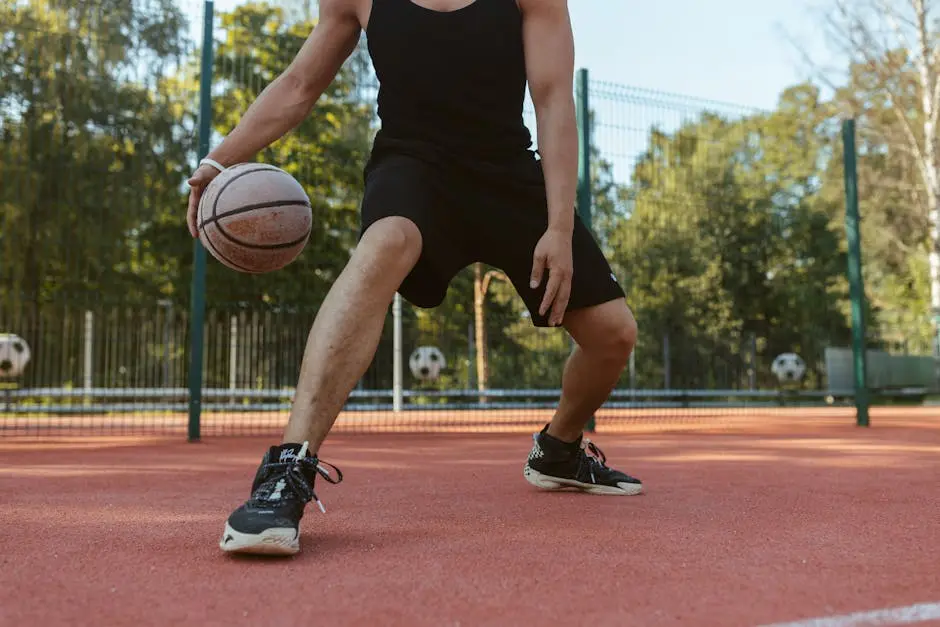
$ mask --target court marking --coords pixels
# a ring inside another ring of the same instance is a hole
[[[857,612],[843,615],[815,618],[786,622],[761,625],[760,627],[874,627],[910,624],[940,619],[940,601],[920,603],[907,606]]]

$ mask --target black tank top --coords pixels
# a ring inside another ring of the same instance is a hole
[[[526,80],[522,33],[522,16],[515,0],[476,0],[463,8],[447,13],[422,7],[409,0],[374,0],[366,32],[368,47],[379,82],[378,109],[381,126],[374,148],[393,145],[417,146],[447,157],[481,158],[490,161],[518,158],[531,149],[532,139],[522,117]]]

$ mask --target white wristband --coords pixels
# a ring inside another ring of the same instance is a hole
[[[208,165],[215,168],[220,172],[225,172],[226,168],[213,159],[205,158],[200,161],[200,165]]]

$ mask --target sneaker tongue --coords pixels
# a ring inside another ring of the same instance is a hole
[[[295,462],[302,445],[292,444],[283,444],[279,446],[272,447],[270,455],[271,459],[276,463],[290,463]]]

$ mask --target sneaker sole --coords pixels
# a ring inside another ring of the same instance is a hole
[[[239,532],[233,529],[226,523],[225,530],[219,543],[220,548],[225,552],[264,555],[294,555],[300,550],[299,533],[292,529],[278,528],[267,529],[259,534],[250,534]]]
[[[585,483],[574,480],[549,476],[534,470],[527,463],[524,469],[524,476],[529,483],[542,490],[555,491],[569,489],[576,489],[587,493],[599,495],[615,495],[624,496],[641,494],[643,490],[642,484],[620,482],[615,486]]]

